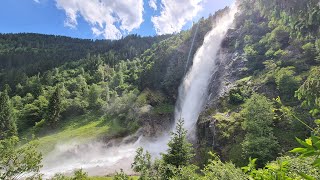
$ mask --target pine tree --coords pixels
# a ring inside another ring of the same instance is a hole
[[[0,95],[0,139],[4,139],[12,136],[17,135],[17,129],[15,121],[13,114],[13,108],[11,104],[10,99],[8,95],[8,91],[6,88]]]
[[[188,142],[186,138],[187,132],[183,127],[184,123],[184,121],[180,119],[177,124],[176,127],[176,132],[172,132],[172,137],[168,144],[169,148],[166,154],[162,154],[163,159],[166,164],[170,164],[176,166],[176,167],[188,165],[194,155],[192,152],[193,148],[192,149],[192,144]]]
[[[142,149],[141,147],[137,149],[135,159],[134,157],[134,161],[131,166],[134,172],[140,173],[140,178],[138,179],[145,180],[149,179],[150,176],[152,176],[151,168],[152,170],[151,156],[149,152],[147,151],[144,153],[143,147]]]
[[[59,121],[61,110],[61,98],[62,100],[60,88],[61,87],[57,86],[49,101],[48,109],[47,114],[47,119],[48,123],[52,126],[56,126],[57,122]]]

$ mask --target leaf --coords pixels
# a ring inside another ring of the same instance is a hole
[[[318,149],[320,149],[320,141],[317,142],[312,145],[314,146]]]
[[[312,149],[310,150],[309,150],[303,153],[302,156],[307,157],[313,156],[316,155],[316,151]]]
[[[306,142],[301,140],[298,138],[296,138],[297,142],[303,146],[307,147],[308,148],[312,148],[312,146],[307,143]]]
[[[312,146],[312,142],[313,142],[311,138],[306,139],[305,141],[308,145]]]
[[[305,148],[295,148],[289,152],[294,153],[303,153],[307,151],[307,149]]]
[[[314,121],[317,125],[320,125],[320,119],[318,119]]]
[[[298,174],[307,180],[317,180],[311,176],[307,175],[303,173],[298,172]]]
[[[320,167],[320,158],[318,158],[311,164],[316,167]]]
[[[320,142],[320,138],[317,136],[312,135],[311,138],[313,147],[317,147],[316,148],[320,149],[318,146],[315,145]]]

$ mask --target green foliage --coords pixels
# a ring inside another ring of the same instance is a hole
[[[88,99],[89,107],[93,109],[99,109],[102,105],[101,95],[103,90],[102,89],[101,87],[95,84],[94,84],[90,87],[88,95]]]
[[[36,151],[36,144],[30,144],[22,147],[18,147],[19,139],[14,136],[7,139],[0,140],[0,179],[18,179],[25,175],[35,177],[37,176],[42,165],[40,164],[42,159],[42,155]]]
[[[247,45],[246,47],[245,45],[244,51],[246,55],[246,56],[251,57],[253,57],[257,55],[259,53],[253,48],[255,47],[251,46]]]
[[[320,137],[318,136],[312,135],[312,136],[304,141],[303,141],[298,138],[296,138],[296,139],[301,146],[304,146],[300,148],[296,148],[291,151],[293,153],[297,153],[301,154],[302,157],[314,157],[315,160],[313,161],[312,165],[316,167],[320,168],[320,157],[319,159],[320,151]]]
[[[7,89],[5,89],[0,95],[0,140],[9,137],[16,135],[17,135],[17,129],[13,113],[13,110],[10,99],[8,95]]]
[[[60,118],[61,108],[62,98],[61,92],[60,88],[62,87],[57,86],[55,89],[54,93],[51,96],[49,100],[47,115],[47,122],[53,127],[57,126],[57,124]]]
[[[257,179],[261,180],[265,179],[276,180],[288,180],[293,179],[288,176],[288,166],[289,162],[288,161],[284,161],[278,160],[278,161],[267,164],[263,169],[256,169],[256,160],[258,159],[250,159],[248,166],[241,168],[243,169],[245,173],[249,174],[249,176],[253,179]]]
[[[270,126],[272,125],[273,119],[273,109],[272,104],[265,96],[257,94],[253,94],[250,99],[248,99],[244,106],[243,110],[241,112],[245,120],[243,124],[244,129],[248,132],[256,134],[262,136],[267,135],[271,132],[272,128]]]
[[[284,26],[281,25],[277,27],[270,33],[270,36],[268,42],[271,43],[269,44],[274,43],[275,47],[273,48],[282,48],[287,46],[288,44],[290,33],[289,35],[288,29]]]
[[[131,91],[127,93],[123,93],[122,96],[118,97],[119,96],[114,97],[110,102],[110,103],[107,108],[107,113],[113,116],[124,117],[128,117],[126,116],[130,113],[134,113],[129,117],[136,118],[132,115],[134,115],[135,102],[137,98],[137,91]],[[127,120],[129,120],[128,118]]]
[[[87,139],[103,136],[120,137],[138,129],[140,116],[139,108],[149,105],[154,107],[150,115],[168,115],[174,112],[172,105],[175,100],[179,84],[191,64],[187,62],[189,50],[191,58],[202,43],[204,35],[212,28],[225,9],[206,19],[202,19],[189,30],[174,35],[155,37],[142,37],[131,35],[118,41],[100,40],[93,41],[34,34],[0,34],[0,86],[8,83],[12,90],[1,93],[0,114],[1,132],[11,131],[9,136],[16,134],[14,119],[16,116],[19,133],[29,135],[34,132],[40,136],[49,129],[47,124],[56,127],[54,134],[40,138],[45,151],[51,150],[57,140],[69,140],[75,137]],[[228,38],[221,46],[242,61],[238,65],[236,60],[232,66],[240,66],[234,77],[249,77],[239,80],[221,105],[222,112],[214,115],[217,131],[215,136],[222,154],[240,157],[241,146],[245,157],[257,158],[259,167],[276,156],[278,144],[273,134],[273,125],[278,130],[284,130],[289,132],[282,137],[277,135],[282,147],[290,146],[285,141],[288,136],[300,135],[293,126],[281,107],[273,108],[271,103],[264,97],[254,94],[241,109],[240,105],[255,91],[273,98],[279,95],[290,109],[300,109],[299,114],[305,114],[304,109],[297,106],[297,102],[293,95],[300,85],[300,78],[308,77],[295,95],[311,108],[311,114],[316,118],[320,112],[318,67],[314,67],[309,73],[310,67],[318,65],[320,57],[320,42],[319,38],[320,14],[318,0],[257,0],[244,0],[239,2],[240,10],[236,17],[236,29],[228,31]],[[162,155],[162,159],[151,164],[149,154],[139,150],[135,160],[136,171],[140,173],[142,179],[195,179],[206,178],[206,175],[198,174],[199,170],[196,166],[190,165],[191,153],[191,146],[185,139],[186,133],[181,126],[173,135],[168,152]],[[270,163],[262,169],[248,170],[247,175],[257,179],[279,179],[296,178],[292,165],[303,173],[308,174],[309,167],[303,170],[297,168],[307,163],[290,159]],[[209,179],[242,179],[244,174],[231,163],[223,163],[216,157],[203,171],[207,173]],[[189,48],[194,34],[195,39],[194,48]],[[313,125],[309,117],[308,127],[312,129]],[[307,152],[317,152],[318,149],[308,149]],[[127,178],[121,171],[118,177]],[[303,129],[302,135],[310,132]],[[195,33],[198,23],[199,27],[197,35]],[[78,177],[87,176],[81,172]],[[239,127],[243,120],[243,130]],[[5,136],[0,134],[1,139]]]
[[[162,115],[165,114],[170,114],[174,112],[174,106],[170,104],[163,104],[156,106],[153,110],[154,113]]]
[[[318,39],[315,41],[315,45],[317,56],[316,54],[315,60],[318,64],[320,61],[320,39]]]
[[[143,148],[138,148],[135,156],[134,161],[131,166],[134,172],[136,172],[140,174],[140,175],[139,179],[143,180],[147,180],[151,176],[150,172],[152,164],[151,163],[151,156],[147,151],[144,155]]]
[[[88,177],[88,173],[85,172],[81,169],[74,171],[74,178],[73,176],[72,180],[85,180],[90,179]]]
[[[54,180],[88,180],[92,178],[89,178],[88,173],[85,172],[81,169],[77,169],[79,170],[75,170],[73,173],[73,176],[70,176],[70,177],[59,173],[54,175],[51,179]]]
[[[217,129],[216,133],[216,137],[215,139],[219,141],[228,141],[234,134],[238,129],[241,129],[241,115],[238,113],[218,113],[213,116],[213,118],[217,121],[215,122],[215,126]]]
[[[171,139],[168,144],[169,148],[168,147],[167,153],[163,154],[162,155],[164,163],[172,165],[176,167],[189,165],[188,164],[190,163],[191,159],[194,155],[192,151],[192,144],[189,143],[186,138],[187,132],[183,127],[184,122],[180,119],[177,123],[176,127],[176,131],[171,133]]]
[[[98,40],[94,41],[87,39],[79,39],[60,36],[36,34],[32,33],[20,33],[18,34],[0,34],[0,67],[1,71],[0,82],[0,86],[4,85],[4,82],[10,82],[9,86],[13,87],[19,83],[23,83],[24,78],[26,75],[30,76],[47,71],[68,62],[72,62],[87,57],[89,60],[95,54],[102,54],[107,52],[105,56],[101,57],[102,60],[113,66],[120,60],[125,59],[131,59],[141,54],[155,43],[158,43],[172,35],[168,35],[153,37],[141,37],[137,35],[130,35],[122,39],[116,41],[106,40]],[[50,80],[51,76],[47,75],[47,80]],[[100,66],[97,63],[97,68]],[[94,63],[98,61],[93,61]]]
[[[244,102],[244,98],[240,89],[231,89],[229,92],[229,103],[235,105],[236,105],[240,104]]]
[[[276,154],[278,146],[278,143],[272,132],[272,126],[274,114],[273,111],[273,107],[266,97],[257,94],[253,94],[251,98],[247,100],[241,113],[244,119],[243,126],[246,133],[245,138],[242,144],[243,153],[246,158],[253,157],[259,159],[259,166],[261,166],[268,161],[273,159]]]
[[[56,174],[50,179],[55,180],[69,180],[71,179],[62,174],[58,173],[59,174]]]
[[[115,118],[115,123],[111,122],[114,120],[106,117],[102,115],[95,111],[79,116],[74,116],[66,118],[63,122],[60,122],[57,128],[53,130],[47,128],[47,123],[43,120],[37,123],[36,125],[30,133],[34,133],[39,136],[41,136],[37,139],[38,145],[39,143],[38,149],[44,154],[51,152],[55,147],[57,143],[62,142],[71,142],[76,138],[80,140],[79,144],[80,143],[86,143],[91,141],[95,139],[101,138],[107,135],[113,137],[119,137],[125,129],[118,124]],[[47,134],[49,130],[50,134]],[[45,134],[45,136],[42,135]]]
[[[316,57],[316,48],[314,44],[310,42],[302,46],[302,48],[304,56],[308,62],[312,63],[312,61],[313,63]]]
[[[192,145],[186,141],[186,131],[183,127],[183,120],[178,120],[176,128],[176,132],[173,132],[171,139],[168,144],[169,148],[166,154],[162,154],[162,159],[158,160],[151,164],[151,156],[147,151],[145,154],[143,148],[138,148],[137,153],[134,159],[134,163],[132,165],[133,170],[139,173],[140,175],[139,179],[145,180],[160,179],[195,179],[199,176],[196,173],[197,167],[193,165],[190,165],[191,158],[195,155],[192,154]]]
[[[308,77],[301,87],[300,87],[296,93],[296,97],[298,97],[298,99],[303,100],[303,105],[306,105],[311,108],[311,109],[310,113],[314,116],[316,116],[320,111],[320,90],[319,92],[320,86],[320,69],[319,67],[315,67],[313,68],[312,68]]]
[[[248,165],[244,167],[242,167],[243,172],[244,172],[249,175],[250,179],[259,179],[264,180],[262,179],[279,180],[286,180],[301,179],[303,176],[305,180],[306,179],[314,180],[316,179],[311,176],[318,177],[320,176],[318,169],[311,166],[310,159],[306,158],[300,158],[285,156],[286,157],[281,157],[276,160],[269,163],[264,167],[262,168],[256,169],[256,160],[258,159],[250,159]]]
[[[174,180],[193,180],[204,179],[196,172],[200,169],[197,166],[193,165],[186,165],[188,166],[183,166],[178,168],[177,172],[175,174],[171,179]]]
[[[295,92],[299,87],[300,81],[297,77],[294,76],[295,72],[293,67],[285,67],[287,68],[282,68],[277,70],[275,73],[275,81],[277,85],[278,90],[280,91],[280,95],[282,99],[285,102],[289,102],[294,100],[294,96]]]
[[[234,179],[241,180],[245,180],[249,178],[241,171],[241,169],[236,168],[234,164],[230,163],[224,163],[220,160],[218,156],[210,152],[212,158],[202,171],[204,175],[204,178],[202,179],[213,180],[222,180],[220,179],[229,180],[236,180]]]
[[[129,176],[124,173],[122,169],[121,169],[119,173],[117,172],[115,176],[112,178],[115,180],[129,180]]]
[[[21,117],[19,118],[21,121],[19,123],[20,128],[26,129],[32,127],[37,123],[43,119],[45,118],[45,113],[47,109],[48,105],[48,101],[46,98],[46,97],[40,95],[38,98],[39,99],[34,100],[32,104],[27,104],[23,107],[22,108],[20,112],[21,113]]]

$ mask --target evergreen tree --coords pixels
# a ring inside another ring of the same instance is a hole
[[[176,127],[176,132],[172,132],[172,137],[168,144],[169,148],[166,154],[162,154],[163,160],[166,164],[170,164],[176,166],[176,167],[188,165],[191,159],[194,155],[192,152],[192,144],[188,142],[186,138],[187,132],[183,127],[184,123],[184,121],[180,119],[177,124]]]
[[[137,149],[135,159],[134,157],[134,161],[131,166],[134,172],[140,173],[140,180],[146,180],[151,179],[148,177],[152,176],[152,175],[151,168],[152,170],[151,156],[149,152],[147,151],[144,153],[143,147],[142,149],[141,147]]]
[[[17,135],[17,130],[15,120],[13,114],[13,109],[11,105],[10,99],[8,95],[8,92],[7,87],[0,95],[0,139],[4,139],[11,136]]]
[[[272,126],[274,114],[272,105],[265,96],[257,94],[253,94],[251,98],[247,101],[244,108],[241,113],[244,118],[243,128],[246,132],[245,138],[242,144],[243,153],[246,158],[252,157],[253,158],[258,158],[259,164],[257,164],[261,166],[271,159],[275,156],[277,151],[278,143],[276,139],[273,134],[273,130],[271,126]]]
[[[57,122],[59,121],[61,110],[61,106],[62,98],[60,88],[61,87],[57,86],[54,92],[50,98],[48,106],[47,116],[47,120],[50,124],[52,126],[56,126]]]

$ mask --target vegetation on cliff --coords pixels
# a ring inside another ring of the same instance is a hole
[[[231,75],[234,80],[229,90],[204,110],[198,121],[198,141],[194,150],[186,139],[186,134],[181,120],[168,145],[169,149],[159,160],[151,161],[151,155],[139,148],[132,169],[140,175],[139,179],[320,179],[319,151],[320,147],[320,28],[320,6],[318,0],[243,0],[238,2],[239,10],[235,22],[235,28],[228,32],[228,41],[223,42],[223,51],[237,56],[245,66]],[[97,138],[114,138],[123,137],[133,133],[152,119],[162,119],[172,116],[179,85],[188,67],[187,60],[193,35],[196,35],[195,47],[191,50],[191,56],[202,43],[205,35],[215,23],[215,20],[227,9],[223,9],[207,19],[202,19],[189,30],[173,35],[150,37],[141,37],[132,35],[117,41],[85,40],[35,34],[0,34],[0,41],[0,171],[0,178],[9,179],[28,173],[38,176],[42,156],[36,150],[35,141],[41,152],[48,153],[59,140],[69,140],[76,136],[88,141]],[[75,172],[73,179],[88,179],[87,173],[80,170]],[[114,179],[130,179],[124,172],[120,171],[115,175]],[[63,175],[57,174],[54,179],[69,179]],[[208,127],[215,126],[214,132]],[[200,31],[195,34],[197,25]]]

